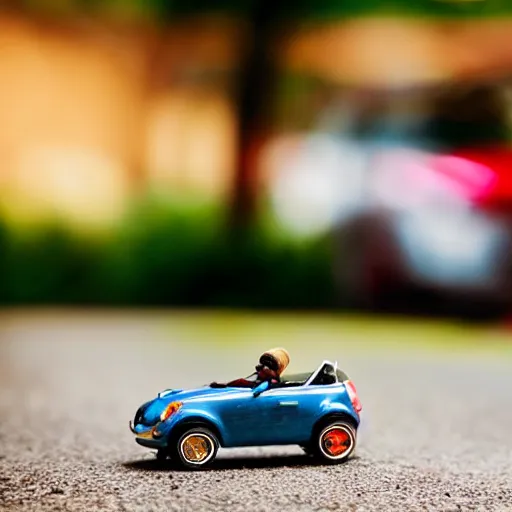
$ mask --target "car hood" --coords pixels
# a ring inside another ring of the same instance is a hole
[[[228,395],[237,394],[244,391],[242,388],[212,388],[207,386],[188,390],[174,389],[170,389],[160,392],[156,398],[144,404],[138,411],[135,423],[141,423],[147,426],[154,426],[160,419],[160,415],[169,404],[175,401],[179,401],[184,403],[184,405],[190,402],[199,402],[203,399],[213,400],[217,398],[220,399]]]

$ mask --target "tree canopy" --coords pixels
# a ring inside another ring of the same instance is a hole
[[[512,2],[507,0],[327,0],[278,0],[268,4],[277,20],[327,20],[376,15],[394,15],[428,17],[473,18],[504,16],[512,16]],[[236,15],[249,15],[260,0],[52,0],[23,0],[15,3],[26,9],[57,14],[83,13],[88,14],[103,14],[138,17],[147,17],[162,21],[168,21],[186,15],[221,12]]]

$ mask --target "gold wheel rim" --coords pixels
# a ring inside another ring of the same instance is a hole
[[[211,441],[205,435],[193,434],[184,439],[182,443],[182,453],[187,461],[193,463],[200,463],[206,460],[212,452],[212,448]]]

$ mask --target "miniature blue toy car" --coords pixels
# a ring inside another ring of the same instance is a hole
[[[301,446],[307,454],[317,457],[327,463],[338,463],[346,461],[354,452],[360,417],[361,405],[354,385],[335,363],[324,361],[315,371],[260,381],[252,376],[225,384],[214,383],[194,390],[170,389],[159,393],[156,398],[142,405],[138,410],[130,427],[140,445],[157,450],[157,459],[164,460],[168,457],[183,467],[190,469],[200,469],[209,466],[215,458],[219,447],[234,447],[296,444]]]

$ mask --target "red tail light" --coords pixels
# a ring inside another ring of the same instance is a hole
[[[358,397],[356,388],[353,382],[349,380],[344,383],[348,394],[352,404],[355,410],[358,414],[360,413],[362,409],[362,405]]]

